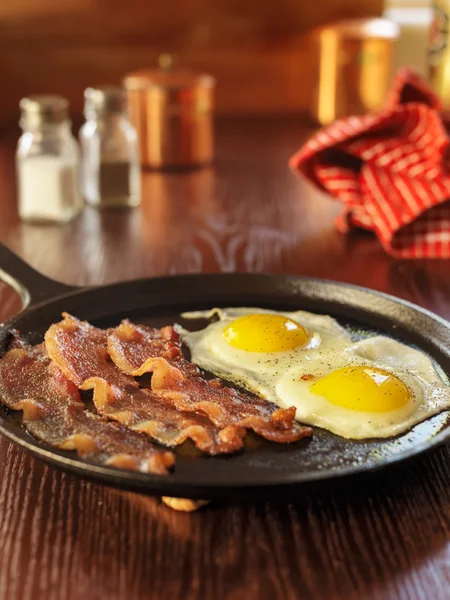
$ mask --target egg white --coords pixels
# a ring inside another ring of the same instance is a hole
[[[424,420],[450,407],[450,389],[447,382],[437,371],[432,361],[426,354],[392,339],[376,335],[353,344],[350,333],[329,316],[312,314],[304,311],[285,312],[254,308],[232,308],[182,314],[184,318],[219,318],[198,332],[189,332],[178,326],[182,340],[190,348],[192,361],[204,369],[237,384],[282,407],[296,406],[296,419],[304,423],[324,428],[343,437],[354,439],[383,438],[398,435]],[[397,376],[408,388],[410,396],[408,402],[399,409],[382,413],[356,411],[333,404],[324,397],[311,393],[310,388],[314,381],[338,369],[349,366],[370,366],[380,368]],[[223,335],[224,329],[234,320],[242,316],[257,313],[267,313],[285,316],[302,325],[310,335],[306,344],[287,351],[263,353],[247,351],[235,348],[229,344]],[[301,379],[306,375],[313,376],[310,380]]]

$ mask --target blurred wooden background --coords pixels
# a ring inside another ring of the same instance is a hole
[[[295,113],[307,110],[313,85],[316,63],[307,34],[316,25],[349,16],[378,16],[382,10],[383,0],[11,0],[2,0],[0,4],[0,123],[17,120],[19,98],[34,93],[61,93],[69,98],[73,112],[81,112],[83,89],[90,85],[118,82],[126,71],[155,64],[161,52],[177,52],[183,65],[207,71],[217,76],[219,86],[217,92],[217,109],[221,114],[276,113]]]

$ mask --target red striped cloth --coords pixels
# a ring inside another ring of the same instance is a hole
[[[354,228],[364,228],[375,232],[384,248],[392,256],[404,258],[450,258],[450,201],[449,138],[440,100],[414,72],[407,68],[398,72],[386,104],[379,112],[362,116],[353,116],[339,120],[316,134],[290,159],[290,167],[305,176],[317,186],[342,202],[345,208],[337,221],[338,228],[345,233]]]

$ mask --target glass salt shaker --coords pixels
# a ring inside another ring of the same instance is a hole
[[[78,144],[71,132],[71,123],[68,117],[68,100],[58,96],[34,96],[22,99],[20,103],[21,113],[20,125],[23,131],[18,143],[16,155],[16,166],[18,182],[18,208],[21,219],[34,222],[65,223],[77,215],[83,207],[83,202],[78,190],[78,165],[79,159]]]
[[[82,192],[85,198],[90,204],[99,207],[137,206],[140,202],[140,165],[137,133],[128,119],[126,93],[121,87],[107,87],[103,88],[89,88],[85,90],[85,122],[80,131],[80,142],[82,150]]]

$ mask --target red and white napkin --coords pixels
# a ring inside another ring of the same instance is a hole
[[[419,76],[409,69],[402,69],[397,75],[385,106],[377,113],[344,118],[319,131],[290,159],[290,167],[305,176],[316,185],[343,203],[344,211],[337,221],[338,228],[344,232],[357,228],[364,228],[375,232],[386,251],[393,256],[403,258],[450,258],[450,187],[450,159],[448,155],[449,139],[441,101]]]

